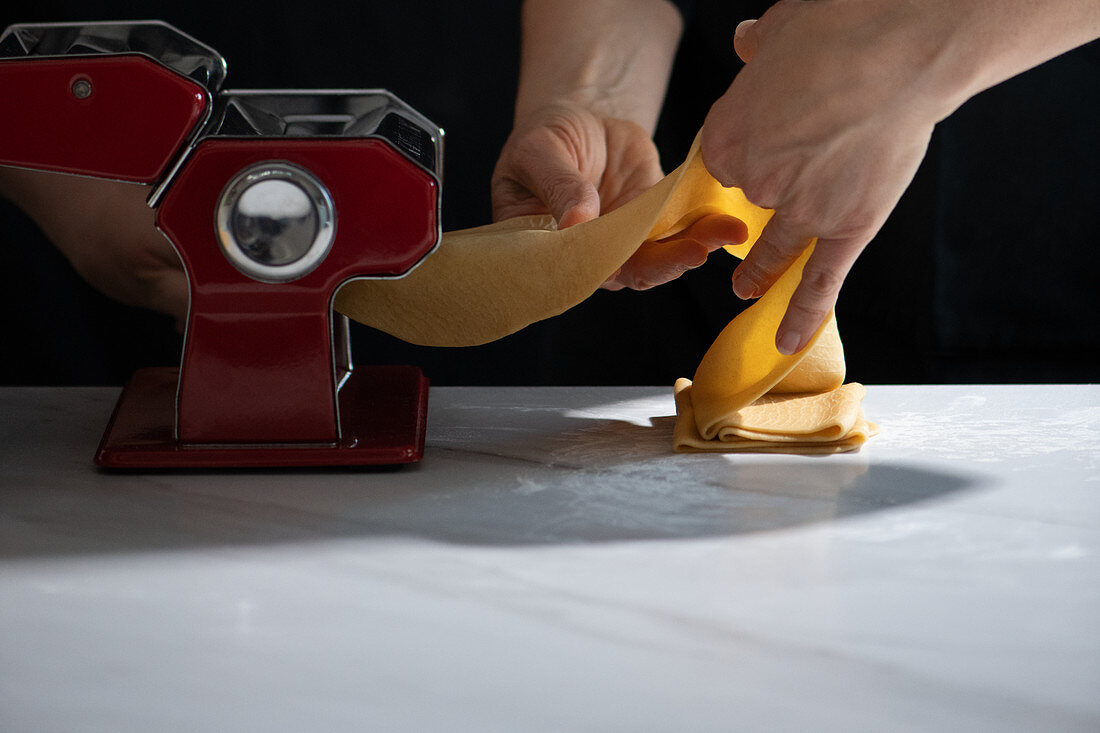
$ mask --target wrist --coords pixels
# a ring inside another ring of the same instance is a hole
[[[523,51],[515,114],[517,126],[550,106],[580,108],[598,117],[610,117],[634,121],[652,132],[661,107],[682,25],[678,10],[666,0],[527,0],[523,14]]]
[[[622,119],[621,113],[612,101],[580,94],[566,94],[560,97],[541,100],[537,105],[533,102],[522,106],[517,104],[513,127],[514,132],[521,133],[531,129],[553,125],[569,124],[582,127],[592,124],[601,125],[607,119]]]
[[[0,197],[7,199],[33,219],[39,222],[40,216],[49,206],[49,187],[62,175],[34,170],[10,167],[0,167]]]

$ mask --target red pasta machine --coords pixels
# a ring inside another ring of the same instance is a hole
[[[190,301],[181,366],[138,370],[124,389],[97,452],[96,463],[111,468],[314,466],[394,464],[416,461],[423,455],[428,384],[417,367],[352,365],[347,321],[331,308],[336,291],[350,279],[402,277],[438,245],[443,130],[384,90],[223,91],[226,63],[217,52],[163,22],[14,25],[0,35],[0,90],[9,102],[0,118],[0,164],[150,185],[149,205],[155,208],[157,227],[175,246],[189,278]]]

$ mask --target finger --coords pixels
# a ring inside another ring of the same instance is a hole
[[[752,19],[740,21],[734,32],[734,47],[735,51],[742,61],[747,63],[755,56],[758,46],[758,35],[755,28],[756,20]]]
[[[812,240],[790,224],[777,212],[764,228],[760,236],[745,258],[734,271],[732,282],[734,292],[741,299],[757,298],[763,295],[779,277],[806,248]]]
[[[598,193],[594,185],[586,179],[573,161],[557,158],[549,151],[523,166],[516,178],[540,201],[546,205],[552,215],[561,223],[569,213],[573,214],[571,224],[597,217],[600,209]]]
[[[550,213],[561,223],[575,224],[598,216],[600,211],[599,195],[593,183],[589,182],[577,167],[576,161],[553,145],[541,146],[535,151],[528,150],[505,155],[498,163],[491,182],[491,197],[494,220],[500,220],[524,215]]]
[[[644,242],[624,267],[615,273],[604,285],[605,289],[620,289],[624,287],[639,290],[647,289],[675,279],[687,271],[704,264],[709,253],[731,243],[738,244],[744,242],[748,237],[747,225],[737,217],[721,214],[714,214],[702,217],[684,230],[659,240]]]
[[[800,282],[792,296],[776,334],[776,347],[783,354],[791,355],[801,351],[824,322],[835,305],[842,285],[855,260],[865,243],[851,240],[819,240],[813,253],[805,264]]]
[[[625,288],[620,279],[622,273],[624,268],[620,267],[599,287],[602,289],[612,291],[618,291]]]
[[[665,283],[677,278],[687,271],[700,266],[705,263],[709,251],[705,246],[692,239],[682,239],[666,243],[644,242],[618,273],[604,287],[608,289],[618,289],[609,285],[617,285],[637,290],[645,290]]]
[[[500,221],[516,217],[549,213],[547,207],[535,197],[523,186],[511,179],[494,179],[491,184],[492,220]]]
[[[709,252],[730,244],[740,244],[747,240],[748,234],[747,225],[741,220],[735,217],[723,214],[713,214],[702,217],[687,228],[675,234],[656,241],[660,243],[666,243],[684,239],[690,239],[702,245]]]

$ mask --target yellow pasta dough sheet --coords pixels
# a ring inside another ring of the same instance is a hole
[[[557,315],[585,300],[645,242],[671,239],[707,215],[733,216],[745,222],[749,234],[745,243],[725,247],[733,255],[744,258],[773,212],[750,204],[738,188],[723,188],[703,167],[697,139],[685,163],[631,202],[593,220],[559,231],[550,216],[520,217],[477,228],[445,233],[437,250],[403,279],[349,281],[337,294],[334,308],[355,320],[415,344],[439,346],[473,346],[502,338],[536,321]],[[843,352],[834,318],[830,318],[803,352],[790,356],[778,353],[773,337],[801,274],[809,250],[763,296],[730,323],[707,352],[690,383],[677,385],[677,422],[675,444],[678,450],[755,450],[793,452],[830,452],[857,448],[875,429],[865,421],[849,418],[853,401],[858,411],[863,389],[855,384],[840,390],[844,376]]]

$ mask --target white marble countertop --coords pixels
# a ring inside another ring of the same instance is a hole
[[[427,456],[420,466],[386,471],[283,471],[111,474],[94,470],[91,459],[117,390],[0,388],[0,728],[6,731],[870,731],[1097,731],[1100,725],[1100,386],[980,387],[869,387],[865,410],[883,429],[859,454],[829,457],[675,455],[670,450],[670,388],[442,388],[432,391]]]

